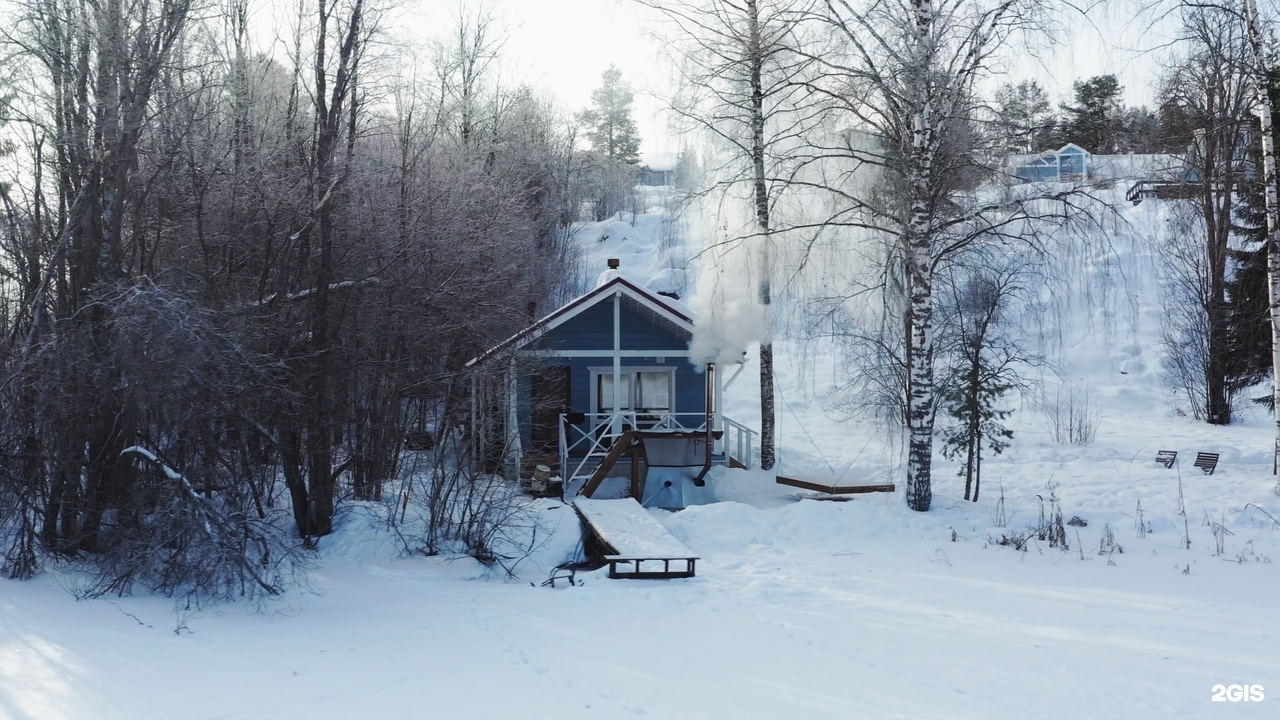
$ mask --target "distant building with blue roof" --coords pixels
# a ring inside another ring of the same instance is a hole
[[[1012,172],[1014,176],[1026,182],[1067,183],[1087,182],[1093,167],[1092,155],[1088,151],[1073,143],[1069,143],[1059,149],[1035,155],[1018,155],[1011,158]]]

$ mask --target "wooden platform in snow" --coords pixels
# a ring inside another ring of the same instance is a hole
[[[779,475],[775,478],[777,483],[806,490],[836,495],[882,492],[894,492],[897,487],[893,484],[863,485],[828,485]]]
[[[610,566],[609,577],[647,579],[694,577],[697,557],[633,498],[617,499],[594,499],[579,497],[572,502],[584,525],[584,541],[589,553],[598,555]]]

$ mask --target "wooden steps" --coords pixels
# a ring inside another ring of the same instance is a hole
[[[631,489],[633,497],[639,494],[639,481],[637,455],[643,451],[643,447],[639,442],[639,433],[633,430],[622,433],[614,442],[608,453],[601,461],[590,478],[579,493],[588,498],[597,490],[608,473],[624,455],[631,455]]]

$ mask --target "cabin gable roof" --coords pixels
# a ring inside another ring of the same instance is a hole
[[[618,274],[600,286],[568,303],[468,362],[465,367],[475,367],[504,352],[522,349],[536,342],[554,330],[563,326],[618,294],[631,309],[686,344],[693,336],[693,322],[690,311],[679,303],[657,294]]]

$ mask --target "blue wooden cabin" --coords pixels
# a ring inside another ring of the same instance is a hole
[[[725,379],[715,364],[693,363],[688,347],[694,330],[692,313],[679,301],[657,293],[613,270],[593,289],[527,327],[467,364],[482,376],[501,378],[489,385],[500,389],[486,401],[473,385],[473,417],[484,416],[484,408],[501,409],[503,474],[528,476],[537,464],[545,465],[569,484],[590,474],[608,453],[613,441],[629,430],[691,434],[711,430],[714,462],[744,464],[751,453],[752,431],[723,417],[720,401]]]
[[[1091,154],[1079,146],[1071,142],[1059,149],[1032,156],[1020,156],[1015,158],[1013,164],[1013,174],[1024,182],[1050,182],[1054,183],[1083,182],[1088,180],[1091,167]]]

